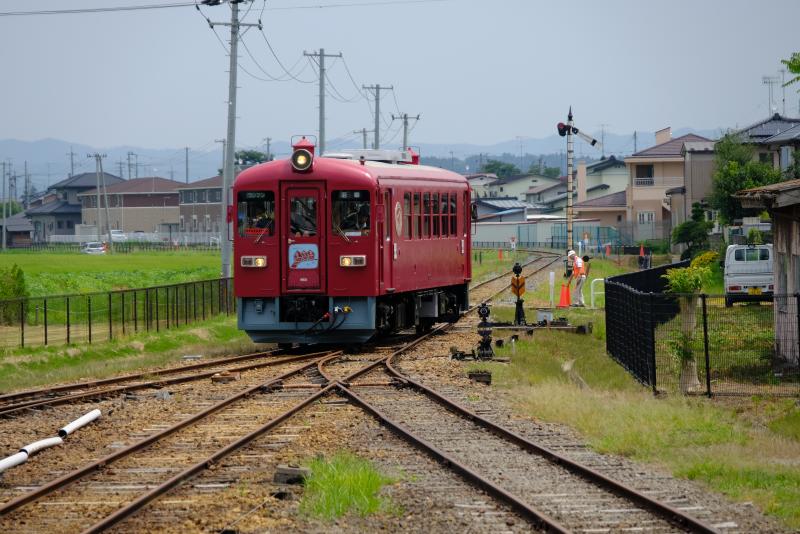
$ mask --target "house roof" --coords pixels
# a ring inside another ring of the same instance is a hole
[[[741,201],[744,207],[783,207],[793,205],[800,204],[800,198],[798,198],[797,191],[800,190],[800,179],[794,179],[759,187],[741,190],[734,194],[733,196]]]
[[[514,175],[498,179],[497,181],[493,182],[493,185],[503,185],[515,182],[522,180],[535,178],[538,179],[540,178],[545,179],[553,179],[534,173],[526,173],[524,174]]]
[[[221,188],[222,184],[223,176],[215,176],[213,177],[182,185],[182,186],[177,189],[184,190],[198,189],[211,188]]]
[[[709,152],[713,153],[715,150],[715,142],[711,141],[688,141],[683,144],[682,151],[681,153],[684,154],[687,152]]]
[[[81,215],[81,204],[71,204],[66,201],[58,200],[27,209],[25,213],[29,216],[38,215],[63,214],[74,214]]]
[[[534,187],[529,188],[526,194],[538,194],[549,190],[558,187],[562,187],[566,184],[560,181],[555,183],[545,184]]]
[[[567,198],[567,193],[566,191],[553,197],[540,201],[545,205],[551,205],[559,201]],[[607,189],[611,187],[607,184],[598,184],[588,188],[586,193],[593,191]],[[577,196],[577,187],[573,191],[573,197]]]
[[[49,189],[78,188],[95,188],[97,183],[97,173],[93,172],[88,172],[75,175],[59,182],[49,187]],[[113,174],[104,172],[103,175],[107,187],[112,184],[116,184],[125,180]]]
[[[498,179],[497,175],[493,173],[476,173],[472,174],[468,174],[464,176],[468,181],[473,180],[484,178],[491,179],[495,180]]]
[[[27,217],[25,212],[21,212],[6,218],[6,227],[8,232],[29,232],[34,230],[33,225]],[[2,227],[2,219],[0,219],[0,227]]]
[[[476,199],[476,203],[484,205],[492,208],[504,210],[518,208],[532,208],[533,206],[526,202],[517,199],[513,197],[504,197],[500,198],[494,197],[484,198]]]
[[[622,191],[616,192],[574,204],[574,208],[626,208],[626,191]]]
[[[800,121],[794,126],[789,128],[769,138],[765,139],[764,144],[775,144],[791,142],[800,142]]]
[[[617,159],[613,154],[607,158],[604,158],[596,162],[587,165],[587,173],[595,173],[603,170],[607,168],[611,168],[617,166],[622,167],[626,166],[623,160]]]
[[[735,133],[743,142],[759,144],[767,142],[772,142],[769,138],[774,137],[800,124],[800,118],[792,118],[784,117],[776,113],[770,117],[755,123],[747,127],[737,131]]]
[[[712,140],[693,134],[687,134],[632,154],[631,158],[662,158],[679,157],[681,156],[684,143],[689,142],[708,142]]]
[[[477,219],[479,220],[484,220],[491,219],[511,214],[524,212],[524,208],[514,208],[512,209],[508,209],[501,211],[485,214]]]
[[[176,192],[181,187],[186,185],[180,182],[159,177],[146,177],[144,178],[138,178],[120,182],[106,187],[106,192],[110,194],[124,194],[147,193],[164,194]],[[95,189],[80,193],[79,196],[88,196],[96,193]]]

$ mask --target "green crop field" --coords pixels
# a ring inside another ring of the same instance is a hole
[[[11,252],[0,255],[0,268],[7,268],[16,263],[23,271],[30,296],[39,296],[135,288],[215,278],[220,274],[220,257],[218,252],[148,252],[106,255],[89,255],[77,253],[17,253]]]

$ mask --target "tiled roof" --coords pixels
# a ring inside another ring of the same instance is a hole
[[[657,158],[680,157],[681,155],[684,143],[697,141],[702,142],[706,142],[711,141],[704,137],[693,134],[687,134],[680,137],[675,138],[660,144],[632,154],[631,158]]]
[[[557,187],[564,187],[567,185],[559,180],[559,182],[547,184],[540,185],[535,187],[531,187],[526,194],[536,194],[544,192]]]
[[[30,216],[35,215],[62,214],[81,214],[81,205],[77,204],[71,204],[62,200],[51,202],[26,210],[26,214]]]
[[[34,229],[32,224],[24,212],[20,212],[6,219],[6,227],[9,232],[28,232]],[[0,227],[2,227],[2,219],[0,219]]]
[[[488,198],[475,199],[477,203],[499,209],[528,208],[532,207],[529,203],[513,198]]]
[[[548,178],[534,173],[527,173],[525,174],[514,175],[502,178],[501,178],[494,182],[493,185],[504,185],[510,183],[516,182],[521,180],[539,178]]]
[[[766,141],[770,138],[782,133],[800,124],[800,118],[792,118],[784,117],[776,113],[772,116],[735,132],[743,142],[752,143],[761,143]]]
[[[93,172],[88,172],[75,175],[59,182],[49,187],[49,189],[74,188],[95,188],[97,183],[97,173]],[[104,178],[107,187],[112,184],[124,181],[122,178],[109,173],[104,172]]]
[[[800,121],[794,126],[792,127],[764,140],[764,143],[767,144],[791,142],[800,142]]]
[[[622,208],[626,207],[626,192],[625,190],[613,193],[574,204],[574,208],[610,208],[617,207]]]
[[[552,197],[541,201],[544,205],[551,205],[559,201],[567,198],[567,191],[556,195]],[[611,188],[608,184],[598,184],[588,188],[587,193],[592,191]],[[573,193],[573,197],[577,197],[577,188],[574,188]]]
[[[138,178],[120,182],[106,187],[106,192],[110,194],[151,193],[173,193],[186,184],[176,181],[158,177],[147,177],[145,178]],[[96,190],[91,190],[79,194],[79,196],[86,196],[96,194]]]
[[[715,148],[715,142],[711,141],[690,141],[684,143],[682,153],[689,152],[714,152]]]
[[[223,176],[215,176],[213,177],[182,185],[182,186],[177,189],[188,190],[194,189],[217,188],[221,188]]]
[[[735,196],[748,196],[757,195],[763,193],[778,193],[800,188],[800,179],[793,180],[789,180],[755,188],[745,189],[737,192]]]
[[[612,155],[607,158],[602,159],[599,161],[587,165],[587,173],[589,174],[598,172],[603,170],[609,168],[617,166],[624,167],[625,165],[624,161],[616,158],[616,157]]]

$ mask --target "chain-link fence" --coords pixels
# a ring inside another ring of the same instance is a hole
[[[611,356],[643,383],[658,391],[687,394],[724,395],[800,395],[800,314],[800,295],[746,295],[735,299],[721,295],[664,293],[665,281],[661,276],[670,268],[683,267],[684,263],[609,278],[606,283],[606,306],[607,350]]]
[[[232,314],[235,309],[232,278],[209,280],[146,288],[97,293],[28,298],[0,301],[0,348],[28,347],[106,341],[137,332],[158,331],[188,324],[221,314]]]

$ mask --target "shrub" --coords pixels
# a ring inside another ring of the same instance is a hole
[[[702,288],[703,284],[711,275],[711,269],[707,266],[693,266],[682,268],[668,269],[666,273],[662,277],[666,279],[668,284],[668,292],[673,293],[694,293],[698,291]]]
[[[714,263],[718,261],[719,257],[718,253],[714,251],[707,251],[702,253],[693,259],[690,264],[691,267],[711,267]]]
[[[25,281],[24,273],[20,267],[15,264],[10,267],[0,269],[0,324],[14,324],[20,320],[20,310],[19,303],[14,301],[8,302],[9,300],[14,299],[24,298],[28,296],[28,292]]]

